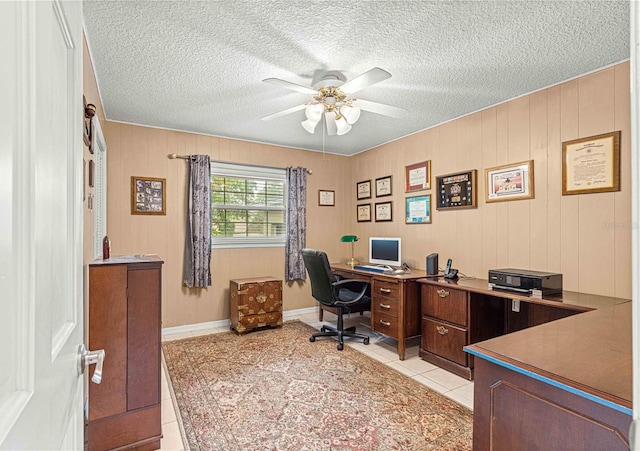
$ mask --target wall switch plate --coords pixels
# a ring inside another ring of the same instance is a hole
[[[520,312],[520,300],[514,299],[512,299],[512,311],[515,312]]]

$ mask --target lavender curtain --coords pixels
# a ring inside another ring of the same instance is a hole
[[[285,277],[286,281],[300,280],[306,280],[306,272],[301,252],[306,246],[306,196],[307,192],[306,181],[306,168],[299,167],[295,168],[287,168],[286,172],[288,191],[287,220],[287,231],[285,273]]]
[[[211,286],[211,273],[210,269],[211,249],[211,215],[210,208],[211,204],[210,191],[211,182],[210,175],[210,157],[205,155],[193,155],[189,161],[188,206],[184,254],[183,283],[189,288]]]

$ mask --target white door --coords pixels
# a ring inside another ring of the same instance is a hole
[[[78,369],[78,350],[83,338],[82,277],[82,205],[83,201],[82,120],[82,2],[48,0],[0,2],[0,181],[0,449],[79,450],[83,449],[83,423],[82,408],[83,380]]]

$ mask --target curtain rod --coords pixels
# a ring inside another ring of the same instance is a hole
[[[192,155],[179,155],[175,153],[170,153],[172,154],[168,154],[168,158],[171,159],[180,159],[189,160],[194,156]],[[305,170],[309,175],[313,175],[313,171],[309,169]],[[236,164],[243,164],[241,163],[233,163]],[[277,168],[275,169],[279,169],[281,168]]]
[[[170,159],[183,159],[188,160],[192,158],[192,155],[179,155],[175,153],[172,153],[168,155],[169,160]]]

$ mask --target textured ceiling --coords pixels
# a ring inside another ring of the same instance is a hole
[[[84,1],[85,28],[107,119],[143,125],[188,131],[312,150],[323,150],[323,133],[320,125],[312,136],[299,125],[306,118],[303,110],[265,123],[259,118],[310,101],[310,96],[262,82],[265,78],[276,77],[310,87],[324,71],[340,70],[348,80],[376,66],[393,74],[391,78],[359,91],[354,97],[405,108],[409,113],[400,120],[364,111],[348,135],[324,137],[326,152],[351,155],[466,114],[629,58],[629,5],[627,1],[271,1]]]

